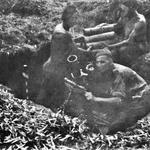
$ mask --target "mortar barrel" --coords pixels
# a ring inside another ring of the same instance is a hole
[[[109,40],[114,38],[115,36],[115,32],[111,31],[113,32],[108,32],[100,34],[94,35],[87,37],[86,35],[85,39],[86,43],[95,42]]]
[[[107,25],[102,26],[100,25],[96,26],[92,28],[86,28],[83,30],[83,34],[86,36],[90,36],[103,33],[108,32],[114,31],[114,25],[116,24],[109,24]]]

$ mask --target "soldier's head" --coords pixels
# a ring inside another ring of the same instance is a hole
[[[132,15],[138,7],[139,5],[138,1],[136,0],[113,0],[111,6],[110,5],[111,9],[112,10],[116,13],[114,14],[117,15],[117,18],[122,17],[122,18],[125,17],[130,17],[130,14],[132,17]]]
[[[76,23],[77,18],[78,14],[78,11],[75,5],[71,4],[70,4],[66,6],[62,14],[62,17],[61,17],[63,21],[63,23],[69,27],[69,28],[75,25]]]
[[[96,54],[95,67],[95,68],[101,72],[103,72],[112,71],[113,69],[114,64],[113,61],[111,51],[107,48],[105,48],[101,50]]]
[[[130,9],[135,9],[133,10],[137,9],[137,8],[139,4],[140,3],[136,0],[120,0],[120,4],[121,4],[129,8]]]

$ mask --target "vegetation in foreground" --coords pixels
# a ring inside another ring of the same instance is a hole
[[[64,115],[62,111],[57,111],[59,113],[53,114],[50,109],[37,105],[30,101],[26,100],[21,100],[13,97],[13,95],[9,93],[5,87],[1,85],[0,90],[0,123],[0,149],[4,150],[7,149],[22,149],[20,150],[27,149],[44,149],[42,150],[51,149],[84,149],[90,150],[95,149],[131,149],[135,148],[136,149],[140,148],[147,149],[150,145],[150,120],[146,117],[138,122],[132,129],[128,129],[126,133],[120,132],[114,135],[108,135],[104,136],[99,133],[95,133],[90,130],[86,125],[86,121],[82,121],[77,118],[72,118],[68,116]]]
[[[27,149],[27,150],[36,149],[44,150],[49,149],[85,149],[89,150],[104,149],[148,149],[150,146],[150,120],[148,116],[138,122],[133,128],[128,129],[126,133],[120,132],[114,135],[110,135],[104,136],[99,133],[92,132],[86,125],[86,121],[82,121],[77,118],[72,118],[63,114],[63,111],[60,111],[56,114],[52,114],[51,110],[35,104],[31,101],[18,99],[9,93],[8,89],[2,85],[0,87],[0,149],[4,150],[7,149],[16,149],[20,150]],[[60,20],[60,16],[62,9],[68,0],[54,0],[51,4],[49,0],[49,5],[45,5],[44,0],[15,0],[17,1],[9,0],[0,0],[1,12],[0,19],[1,25],[0,34],[1,32],[0,41],[1,53],[5,52],[9,54],[8,52],[13,53],[22,49],[25,43],[32,46],[38,46],[42,41],[51,39],[47,35],[51,35],[53,28]],[[92,2],[92,4],[82,3],[82,2],[77,4],[79,8],[82,12],[84,17],[82,21],[85,22],[84,27],[88,26],[92,26],[106,20],[103,17],[103,9],[108,7],[104,1],[102,6],[97,2]],[[144,2],[145,6],[149,6]]]

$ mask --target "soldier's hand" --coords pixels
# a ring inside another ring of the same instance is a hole
[[[92,46],[90,46],[87,48],[87,52],[90,52],[92,50]]]
[[[87,100],[94,100],[94,97],[92,93],[90,92],[85,92],[85,96]]]
[[[80,36],[76,38],[75,37],[74,42],[79,43],[84,43],[85,41],[85,37],[84,36]]]

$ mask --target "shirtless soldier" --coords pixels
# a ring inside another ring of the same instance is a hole
[[[137,1],[135,0],[121,0],[121,2],[116,0],[114,0],[114,4],[112,5],[117,5],[114,7],[118,7],[118,13],[120,17],[117,24],[123,27],[122,39],[120,42],[113,44],[106,44],[107,47],[112,51],[115,62],[125,65],[130,66],[138,57],[147,52],[147,39],[146,35],[147,29],[146,20],[144,16],[136,11]]]

